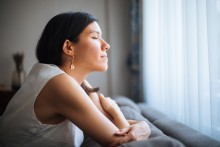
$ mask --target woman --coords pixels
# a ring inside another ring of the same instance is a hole
[[[107,50],[111,47],[102,39],[102,33],[95,17],[87,13],[79,12],[74,13],[63,13],[56,16],[51,19],[46,26],[37,45],[36,52],[36,56],[39,62],[34,65],[25,82],[9,103],[1,119],[0,128],[0,139],[3,146],[20,146],[25,147],[45,146],[47,147],[58,146],[62,147],[67,146],[81,146],[83,139],[83,132],[88,135],[103,146],[115,146],[133,140],[146,139],[149,135],[149,128],[147,124],[142,122],[130,125],[124,117],[116,103],[109,98],[105,98],[102,94],[97,95],[98,88],[92,88],[86,80],[86,78],[92,71],[106,71],[108,66]],[[125,128],[123,131],[118,130]]]

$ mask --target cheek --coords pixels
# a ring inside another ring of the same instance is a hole
[[[82,60],[85,61],[90,62],[95,61],[99,61],[100,59],[100,57],[98,49],[93,47],[93,46],[90,45],[90,46],[83,45],[85,46],[81,46],[81,48],[77,48],[78,51],[75,52],[75,59],[82,61]]]
[[[75,51],[75,59],[80,60],[78,61],[88,62],[86,63],[91,62],[93,62],[94,65],[94,62],[100,62],[101,58],[100,56],[101,54],[100,55],[101,50],[101,46],[99,42],[95,40],[87,39],[81,39],[81,42],[78,44],[77,45]]]
[[[86,54],[86,56],[90,56],[97,57],[99,56],[100,48],[98,44],[99,43],[97,43],[91,42],[93,43],[85,44],[83,50],[84,50],[84,54]]]

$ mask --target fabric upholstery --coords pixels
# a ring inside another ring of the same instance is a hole
[[[141,103],[137,104],[128,98],[123,96],[118,96],[120,97],[115,97],[114,99],[119,106],[123,114],[125,115],[126,119],[130,119],[147,122],[150,127],[151,131],[151,133],[148,139],[140,141],[134,141],[120,145],[119,147],[185,147],[183,146],[192,147],[220,147],[220,143],[217,141],[194,130],[189,127],[169,118],[169,117],[163,114],[148,106],[144,103]],[[102,147],[90,138],[90,137],[86,136],[84,141],[82,147]]]
[[[115,101],[119,106],[119,107],[126,106],[127,106],[139,112],[140,112],[140,110],[138,106],[130,99],[128,97],[122,96],[118,96],[113,98]]]
[[[147,122],[150,127],[151,131],[151,133],[149,137],[149,139],[141,141],[135,141],[127,143],[120,145],[120,147],[146,147],[144,146],[151,147],[184,147],[184,145],[182,143],[175,139],[166,135],[160,130],[155,126],[146,118],[141,114],[140,110],[136,104],[132,101],[126,97],[116,97],[118,98],[114,98],[114,99],[119,106],[123,114],[125,115],[126,119],[131,120],[143,121]],[[100,147],[100,145],[87,136],[85,136],[85,139],[82,145],[82,147],[88,147],[86,146],[93,147]]]
[[[153,125],[154,125],[162,131],[167,135],[172,137],[180,141],[188,147],[208,147],[206,146],[215,147],[220,147],[220,142],[217,141],[185,125],[177,121],[171,119],[167,116],[160,112],[150,107],[143,103],[138,104],[138,105],[144,117],[148,118]]]

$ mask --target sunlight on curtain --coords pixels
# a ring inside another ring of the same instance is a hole
[[[220,0],[143,0],[143,17],[144,21],[143,28],[143,57],[144,63],[143,67],[144,73],[144,89],[145,101],[151,106],[163,112],[173,118],[188,125],[197,130],[218,140],[220,140],[220,26]]]

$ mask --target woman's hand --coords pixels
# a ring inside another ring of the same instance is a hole
[[[114,118],[115,115],[120,112],[120,109],[114,100],[113,100],[109,97],[104,97],[104,95],[102,94],[100,94],[99,97],[101,104],[104,110]]]
[[[119,131],[114,134],[120,136],[125,136],[121,139],[120,144],[126,143],[131,141],[135,141],[148,139],[151,133],[150,127],[149,126],[146,122],[142,121],[139,122],[130,120],[130,122],[129,120],[130,126],[119,130]]]
[[[105,111],[113,118],[113,122],[119,129],[124,128],[129,126],[129,124],[127,120],[125,118],[119,107],[116,103],[115,101],[108,97],[106,99],[101,93],[99,96],[100,102],[102,106],[102,107],[104,110]]]

